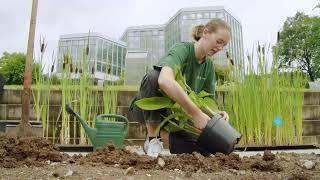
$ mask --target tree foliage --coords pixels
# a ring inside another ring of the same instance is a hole
[[[320,21],[320,17],[314,16],[314,17],[306,15],[303,13],[299,12],[293,17],[288,17],[284,24],[281,32],[279,32],[278,42],[279,50],[279,67],[290,68],[298,68],[305,72],[307,72],[311,81],[314,81],[315,79],[320,77]]]
[[[0,73],[5,77],[6,81],[6,85],[21,85],[23,84],[26,56],[25,54],[16,52],[12,53],[4,52],[2,56],[1,58],[0,56]],[[41,72],[41,69],[39,64],[34,63],[33,66],[32,73],[33,83],[35,80],[35,76],[34,76],[36,72]]]

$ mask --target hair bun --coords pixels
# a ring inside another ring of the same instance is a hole
[[[194,26],[192,30],[192,36],[195,41],[197,41],[202,37],[203,31],[205,27],[204,25],[200,24],[201,25]]]

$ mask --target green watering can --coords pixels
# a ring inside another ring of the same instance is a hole
[[[102,149],[108,143],[112,143],[117,147],[121,147],[123,144],[124,139],[128,131],[128,119],[125,117],[120,115],[112,114],[101,114],[96,117],[95,124],[95,128],[91,128],[86,122],[84,119],[82,119],[78,113],[74,112],[70,104],[66,104],[66,111],[71,115],[76,117],[80,122],[94,147],[94,150]]]

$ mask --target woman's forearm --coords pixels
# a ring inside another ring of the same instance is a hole
[[[192,101],[187,94],[174,78],[174,74],[173,70],[169,67],[163,67],[160,73],[159,77],[158,82],[160,89],[164,91],[167,95],[180,105],[186,112],[192,116],[192,118],[195,127],[201,129],[205,128],[206,125],[210,117],[201,111]]]
[[[183,89],[177,82],[174,78],[170,78],[170,76],[173,76],[173,72],[170,72],[170,69],[169,72],[162,72],[167,74],[161,74],[160,72],[159,82],[158,80],[160,89],[164,91],[167,95],[181,106],[186,112],[192,116],[195,116],[196,114],[201,112],[201,111],[192,101],[187,94]]]

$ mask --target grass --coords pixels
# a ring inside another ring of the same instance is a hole
[[[224,91],[229,88],[229,94],[226,105],[227,112],[230,114],[231,123],[244,135],[240,143],[246,145],[278,145],[297,144],[301,143],[302,137],[302,114],[304,86],[305,80],[302,76],[302,72],[292,72],[289,78],[283,69],[278,69],[278,59],[277,48],[274,47],[272,68],[268,70],[266,47],[259,46],[256,53],[248,55],[244,74],[237,67],[234,73],[234,83],[228,87],[224,87]],[[277,117],[281,117],[283,121],[281,125],[276,124],[274,120]],[[255,56],[258,62],[257,68],[253,67],[254,58]]]

